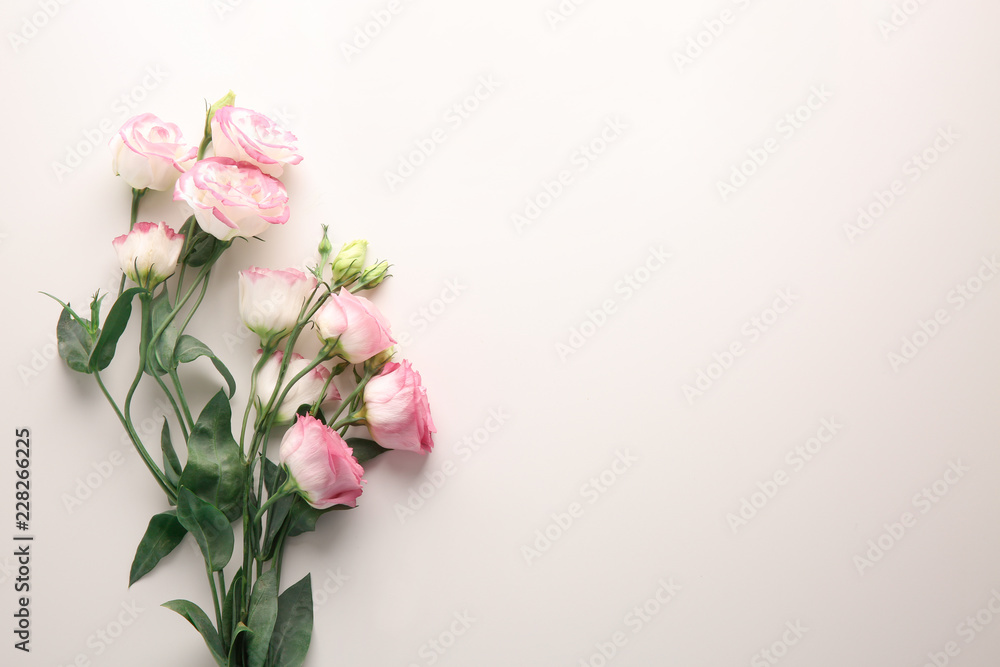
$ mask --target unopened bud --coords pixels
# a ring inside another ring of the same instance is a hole
[[[365,258],[368,242],[364,240],[354,240],[344,245],[334,260],[332,266],[332,277],[335,282],[344,283],[351,281],[361,273]]]
[[[363,289],[370,289],[380,284],[388,276],[389,262],[383,261],[368,267],[360,274],[359,282]]]

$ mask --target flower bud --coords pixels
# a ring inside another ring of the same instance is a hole
[[[378,285],[387,277],[389,277],[388,271],[389,267],[389,263],[384,260],[376,264],[368,267],[360,274],[359,282],[365,289],[369,289]]]
[[[184,242],[184,236],[176,233],[165,223],[138,222],[129,233],[115,238],[112,242],[123,271],[132,281],[148,289],[152,289],[174,273]]]
[[[236,98],[235,93],[230,89],[225,95],[213,104],[209,109],[206,116],[206,132],[211,132],[211,122],[218,110],[227,106],[234,106]]]
[[[335,282],[342,283],[349,282],[362,273],[368,242],[362,239],[345,243],[333,262],[332,269],[332,277]]]

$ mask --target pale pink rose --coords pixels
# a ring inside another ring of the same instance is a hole
[[[301,494],[310,505],[318,509],[325,509],[338,504],[355,507],[364,483],[362,467],[353,455],[353,451],[336,431],[323,424],[320,420],[307,415],[298,417],[295,423],[285,434],[279,448],[280,463],[285,466]]]
[[[163,281],[174,273],[184,244],[184,235],[175,233],[173,229],[165,223],[138,222],[129,233],[115,238],[112,242],[123,271],[132,281],[150,289]]]
[[[303,158],[297,154],[296,137],[276,124],[267,116],[248,109],[229,106],[224,106],[216,112],[211,122],[212,140],[215,155],[227,157],[254,164],[266,174],[277,177],[281,176],[284,166],[298,164]]]
[[[351,364],[361,363],[391,346],[396,342],[391,336],[389,323],[372,303],[368,299],[354,295],[347,288],[342,288],[338,294],[332,294],[327,301],[314,315],[313,320],[320,338],[328,342],[338,341],[333,350]]]
[[[364,417],[373,438],[379,445],[391,449],[399,449],[428,454],[433,448],[433,435],[436,431],[430,411],[426,391],[422,385],[420,374],[413,370],[409,362],[404,360],[402,364],[388,361],[379,375],[371,379],[363,390]]]
[[[311,405],[322,398],[321,405],[341,398],[336,386],[331,382],[325,393],[321,393],[331,372],[322,365],[318,365],[292,385],[282,403],[276,409],[275,425],[291,424],[299,407],[304,404]],[[256,388],[256,392],[262,406],[266,406],[275,390],[284,355],[280,350],[274,352],[258,373]],[[282,390],[287,386],[289,381],[312,362],[301,355],[294,353],[285,372]],[[262,351],[258,349],[257,356],[258,361]]]
[[[112,154],[112,164],[115,174],[119,175],[134,189],[148,188],[161,191],[170,189],[181,174],[191,167],[197,156],[197,147],[185,144],[180,130],[177,125],[163,121],[153,114],[145,113],[129,119],[108,144]]]
[[[304,303],[311,295],[317,284],[316,278],[296,269],[276,270],[251,267],[247,270],[239,272],[239,308],[242,320],[250,330],[257,334],[264,343],[272,342],[290,333],[297,323],[300,311]]]
[[[193,208],[196,219],[203,230],[223,241],[238,237],[251,237],[259,235],[274,224],[284,224],[289,219],[288,198],[284,185],[278,180],[261,172],[258,168],[248,163],[239,163],[227,157],[214,157],[200,160],[177,180],[173,200],[183,201]]]

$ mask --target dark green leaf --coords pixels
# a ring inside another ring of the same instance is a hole
[[[187,531],[180,523],[175,512],[171,510],[152,517],[138,547],[131,567],[129,585],[132,585],[156,566],[162,558],[169,554],[182,540]]]
[[[161,434],[161,448],[164,465],[164,471],[169,481],[176,487],[178,484],[182,469],[180,462],[172,443],[168,420],[164,418]]]
[[[197,267],[204,265],[211,257],[216,248],[217,240],[215,237],[203,231],[199,231],[192,244],[191,248],[183,260],[188,266]]]
[[[234,534],[229,520],[219,509],[195,495],[188,488],[181,486],[178,493],[177,517],[181,524],[196,540],[210,569],[216,571],[223,569],[232,557],[234,542]]]
[[[272,567],[260,576],[254,585],[250,601],[247,624],[251,633],[248,642],[248,667],[262,667],[268,655],[268,648],[275,623],[277,614],[277,571]]]
[[[302,667],[310,644],[313,624],[313,605],[311,585],[311,578],[308,573],[304,578],[283,592],[278,599],[278,612],[268,653],[268,664],[277,667]]]
[[[352,448],[354,457],[361,463],[368,461],[390,450],[379,445],[372,440],[358,437],[346,438],[346,443]]]
[[[222,619],[223,623],[222,636],[224,646],[229,646],[231,650],[235,636],[233,633],[234,625],[239,622],[242,605],[242,585],[243,579],[241,567],[234,576],[228,591],[224,595],[222,611]]]
[[[171,322],[147,353],[147,365],[146,372],[162,375],[175,368],[177,364],[174,358],[174,351],[179,333],[178,328]],[[165,323],[171,312],[171,308],[167,289],[165,284],[151,302],[151,323],[147,333],[151,337]]]
[[[235,380],[230,372],[220,359],[218,359],[208,346],[192,336],[184,334],[178,339],[175,351],[177,363],[188,363],[202,356],[207,356],[225,380],[228,386],[230,399],[234,394],[236,387]]]
[[[188,458],[179,482],[198,496],[218,508],[232,521],[240,516],[243,484],[243,474],[239,448],[231,432],[231,409],[224,391],[220,390],[208,403],[200,415],[188,439]]]
[[[228,667],[245,667],[244,654],[244,645],[253,634],[246,625],[240,622],[235,629],[229,655]]]
[[[275,503],[267,510],[268,522],[268,531],[262,549],[262,558],[267,559],[272,558],[276,542],[276,538],[289,512],[294,501],[294,496],[286,496]],[[264,459],[264,481],[269,495],[273,494],[285,480],[287,476],[284,470],[269,459]]]
[[[321,510],[317,509],[308,504],[301,496],[295,495],[289,514],[290,526],[288,536],[293,537],[305,533],[314,531],[319,517],[329,512],[355,509],[351,506],[340,504]]]
[[[137,294],[146,292],[145,288],[135,287],[124,291],[112,306],[105,320],[104,325],[90,356],[89,364],[90,370],[103,370],[110,364],[115,354],[117,344],[128,323],[132,310],[132,299]]]
[[[63,307],[57,325],[58,353],[63,358],[69,368],[75,371],[88,374],[92,372],[89,366],[92,344],[90,335],[85,327],[72,316],[70,309]]]
[[[219,635],[209,618],[199,606],[187,600],[178,599],[164,603],[161,606],[172,610],[184,617],[201,633],[216,663],[221,667],[226,667],[226,654]]]

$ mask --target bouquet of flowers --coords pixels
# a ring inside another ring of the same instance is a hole
[[[391,326],[371,301],[357,293],[373,289],[389,276],[387,261],[365,265],[367,241],[347,242],[335,256],[324,225],[317,260],[308,270],[248,268],[238,276],[239,310],[246,327],[260,338],[243,413],[233,425],[234,378],[221,359],[187,330],[208,289],[212,268],[236,240],[255,237],[289,220],[288,195],[280,179],[284,169],[301,161],[296,137],[264,115],[236,106],[232,91],[208,108],[200,147],[186,144],[179,128],[148,113],[129,119],[110,143],[114,171],[133,189],[129,232],[112,240],[123,274],[116,298],[102,321],[103,294],[94,294],[88,312],[79,313],[64,301],[57,325],[58,352],[70,369],[93,377],[170,506],[152,517],[136,551],[129,578],[130,586],[148,573],[190,533],[202,553],[213,609],[180,598],[163,604],[192,623],[219,667],[296,667],[304,662],[312,634],[313,611],[310,575],[283,589],[281,578],[282,556],[290,538],[314,529],[323,513],[354,508],[365,484],[363,464],[386,451],[397,449],[426,454],[432,450],[435,429],[421,378],[407,360],[395,361]],[[141,438],[132,418],[133,398],[144,381],[162,392],[172,407],[173,418],[163,420],[158,457]],[[211,360],[225,386],[195,414],[184,392],[181,367],[201,357]],[[118,357],[118,344],[129,325],[139,328],[135,375],[121,399],[114,397],[101,374]],[[139,204],[151,191],[167,191],[193,211],[176,232],[168,223],[139,222]],[[296,353],[296,345],[307,328],[319,335],[320,351],[311,359]],[[283,429],[276,461],[267,456],[268,444]],[[346,437],[351,426],[365,426],[371,438]]]

